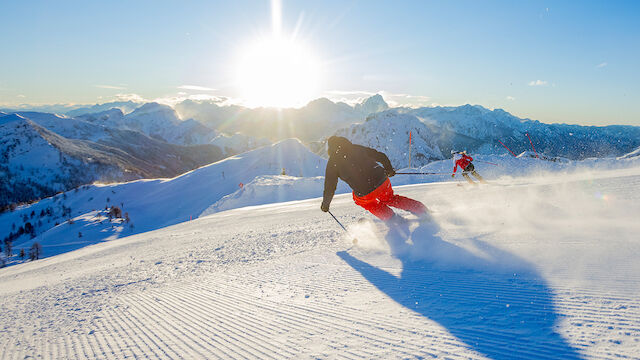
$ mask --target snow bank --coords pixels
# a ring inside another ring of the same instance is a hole
[[[224,197],[205,210],[200,216],[205,216],[218,212],[243,207],[298,200],[320,197],[323,195],[324,183],[324,177],[322,176],[304,178],[282,175],[276,175],[274,176],[259,176],[242,188]],[[341,181],[335,193],[345,193],[351,191],[345,183]]]

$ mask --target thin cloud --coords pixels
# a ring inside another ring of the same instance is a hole
[[[146,100],[141,96],[140,95],[131,93],[132,94],[117,94],[114,96],[115,100],[120,101],[125,101],[142,102],[146,102]]]
[[[544,80],[535,80],[528,83],[529,86],[544,86],[548,85],[548,82]]]
[[[506,99],[512,101],[516,100],[515,99],[515,97],[511,96],[506,96]]]
[[[22,94],[17,95],[18,98],[26,98],[26,96]]]
[[[123,90],[127,88],[125,87],[119,86],[107,85],[94,85],[94,87],[99,88],[106,89]]]
[[[598,68],[602,68],[607,66],[608,65],[607,62],[603,62],[599,64],[595,67]]]
[[[233,104],[235,103],[233,99],[227,97],[221,96],[216,96],[208,94],[194,94],[188,95],[184,92],[180,92],[176,95],[170,95],[154,99],[153,102],[174,106],[179,103],[186,100],[190,100],[198,102],[210,102],[215,103],[221,106]]]
[[[177,88],[183,90],[202,91],[216,91],[216,89],[207,87],[192,85],[182,85],[177,87]]]
[[[384,91],[380,91],[379,94],[381,94],[390,107],[403,107],[416,108],[428,106],[431,106],[431,98],[427,96],[421,95],[416,95],[397,93],[392,93]]]
[[[427,96],[398,93],[393,93],[385,91],[380,91],[374,92],[363,90],[351,90],[349,91],[337,90],[324,91],[326,97],[335,102],[342,102],[353,106],[354,105],[362,102],[372,96],[377,94],[381,95],[390,107],[409,107],[414,108],[418,107],[431,106],[430,102],[431,98]]]
[[[352,91],[332,90],[326,91],[327,94],[338,95],[359,95],[357,96],[364,95],[371,96],[376,94],[375,92],[363,91],[357,91],[359,90]]]

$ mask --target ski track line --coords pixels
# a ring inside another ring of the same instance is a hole
[[[249,317],[253,318],[256,322],[260,323],[265,321],[265,319],[261,319],[257,318],[253,316],[249,315],[255,312],[248,308],[242,308],[242,316]],[[211,298],[203,297],[203,301],[209,300],[207,304],[212,305],[218,303],[222,304],[224,301],[220,298],[215,301],[211,301],[210,302]],[[291,328],[295,328],[297,330],[301,331],[303,327],[295,326],[299,323],[291,322],[290,324]],[[270,324],[273,324],[277,322],[281,324],[283,319],[266,319],[270,321]],[[314,330],[312,329],[306,331],[307,335],[305,337],[309,340],[311,339],[309,334],[313,334]],[[287,328],[281,327],[279,332],[283,333],[288,332]],[[223,308],[222,313],[231,312],[228,308]],[[233,305],[237,306],[237,304],[225,304],[233,307]],[[268,327],[269,323],[263,325]],[[202,296],[201,294],[197,296]],[[221,313],[216,313],[219,315]],[[372,353],[368,355],[373,355]]]
[[[209,335],[205,338],[190,330],[193,336],[199,339],[196,343],[205,342],[210,347],[203,349],[207,351],[218,348],[223,348],[226,352],[221,356],[227,357],[231,354],[236,354],[236,357],[251,358],[251,353],[240,347],[234,346],[233,341],[229,341],[226,334],[221,332],[217,332],[213,329],[211,324],[201,320],[196,320],[191,313],[187,312],[184,308],[171,306],[169,301],[165,299],[163,294],[162,300],[158,301],[154,310],[162,310],[165,315],[173,317],[181,322],[183,328],[191,328],[203,330]],[[137,301],[146,302],[147,300],[142,298],[140,294],[135,294]],[[217,348],[213,343],[207,341],[208,338],[218,344]],[[179,317],[172,313],[179,313],[183,316]],[[180,308],[180,311],[174,311]]]
[[[141,338],[143,336],[154,346],[150,346],[144,339],[142,339],[147,345],[153,353],[155,358],[178,358],[181,356],[175,352],[171,356],[167,351],[172,351],[172,346],[163,347],[160,343],[162,340],[156,336],[154,332],[150,329],[145,329],[141,327],[141,321],[132,321],[133,314],[128,310],[129,316],[122,317],[123,321],[128,322],[128,324],[136,334],[140,334]],[[161,353],[161,354],[157,352],[153,349],[158,349]],[[158,341],[155,340],[151,337],[155,337]]]
[[[165,328],[170,338],[175,338],[180,339],[182,344],[184,345],[183,349],[188,358],[204,358],[207,356],[195,347],[199,347],[207,352],[207,349],[199,341],[193,341],[193,336],[198,337],[197,335],[190,330],[184,329],[185,331],[182,330],[179,323],[176,323],[168,314],[151,311],[157,309],[154,305],[142,300],[138,299],[141,302],[132,302],[128,305],[131,307],[135,307],[140,313],[144,315],[147,320],[156,319],[155,324]],[[184,332],[191,332],[191,336]]]
[[[127,358],[128,356],[137,357],[133,351],[133,346],[130,342],[130,340],[127,336],[123,336],[116,326],[113,317],[113,311],[105,309],[103,311],[105,314],[104,320],[108,323],[109,330],[109,334],[114,341],[113,341],[117,346],[119,350],[118,352]]]
[[[483,335],[482,338],[486,338],[490,339],[494,337],[495,337],[495,332],[492,331],[491,333],[477,331]],[[555,355],[556,358],[558,355],[557,349],[553,347],[546,346],[546,350],[548,351],[550,355]],[[571,310],[584,310],[583,307],[581,308],[571,308]],[[594,310],[594,314],[597,314],[602,315],[602,313]],[[531,354],[533,358],[534,357],[539,357],[539,354]],[[584,346],[579,346],[582,347],[587,348],[588,344],[579,344]],[[511,337],[515,336],[512,334],[503,334]],[[597,355],[592,353],[591,356],[596,356],[597,358]],[[367,314],[368,317],[371,317],[372,314]],[[227,282],[227,284],[228,284],[233,282]],[[582,300],[581,303],[585,303]],[[613,308],[611,311],[615,311]],[[619,322],[618,325],[620,325]]]
[[[156,326],[148,329],[149,333],[153,334],[158,339],[160,347],[170,350],[176,355],[176,358],[183,358],[183,354],[188,354],[192,353],[187,346],[171,340],[177,338],[160,323],[156,323]],[[146,321],[150,321],[150,317],[142,314],[133,306],[129,308],[129,313],[131,316],[133,322],[142,324]]]
[[[272,342],[278,344],[278,346],[273,345],[261,339],[278,334],[270,333],[265,330],[271,327],[264,323],[260,327],[256,327],[252,324],[244,320],[245,314],[241,317],[232,318],[226,314],[232,313],[227,309],[215,307],[216,302],[208,302],[204,299],[198,298],[199,294],[186,292],[181,292],[182,299],[189,300],[188,304],[197,304],[202,312],[210,314],[215,313],[217,319],[221,319],[228,320],[229,327],[232,327],[234,332],[241,333],[248,338],[257,342],[260,341],[262,346],[269,348],[279,357],[292,356],[298,355],[296,353],[289,351],[289,347],[281,342],[274,339]],[[244,325],[243,327],[235,326],[233,322]],[[175,298],[175,294],[171,294]],[[273,328],[271,330],[277,330]]]
[[[188,322],[201,329],[206,329],[206,332],[215,337],[216,335],[220,340],[219,345],[226,347],[229,353],[233,353],[246,358],[256,357],[267,358],[275,358],[275,356],[262,352],[254,346],[248,344],[239,338],[237,333],[224,325],[216,317],[215,321],[200,320],[211,316],[203,312],[193,312],[190,306],[185,307],[181,306],[171,299],[172,295],[164,292],[163,293],[162,307],[163,306],[170,310],[178,309],[182,310],[184,320],[188,320]]]
[[[236,331],[226,326],[221,322],[217,321],[216,322],[200,320],[207,317],[203,311],[193,311],[193,304],[184,302],[180,305],[171,292],[162,292],[162,298],[161,305],[171,310],[178,309],[182,309],[183,319],[187,319],[197,327],[201,329],[206,329],[206,331],[214,336],[217,335],[229,344],[229,349],[234,348],[234,351],[239,354],[245,353],[249,358],[253,356],[263,358],[268,357],[276,360],[277,356],[263,352],[254,345],[249,344],[250,338],[244,337]],[[237,345],[238,342],[243,345]]]
[[[312,328],[305,328],[304,326],[300,326],[300,322],[292,322],[285,319],[277,318],[266,319],[271,322],[264,324],[265,320],[252,315],[255,312],[248,308],[243,308],[242,316],[249,318],[264,326],[277,323],[280,327],[279,334],[284,334],[289,333],[291,329],[297,330],[303,332],[302,337],[309,341],[313,340],[312,336],[318,331]],[[217,303],[228,306],[230,307],[237,306],[237,303],[225,303],[224,299],[217,299]],[[287,338],[287,341],[292,348],[296,348],[300,346]],[[209,298],[204,297],[203,300],[209,300],[211,305],[216,303]],[[223,308],[222,312],[229,312],[228,308]],[[283,324],[288,325],[288,328],[283,326]],[[334,347],[336,349],[340,348]]]
[[[490,333],[477,330],[468,329],[468,333],[473,333],[483,336],[478,336],[478,338],[482,338],[484,343],[488,344],[492,344],[496,346],[496,348],[508,348],[510,343],[509,341],[499,341],[495,340],[495,333]],[[526,348],[519,348],[518,351],[520,355],[526,354],[530,355],[532,359],[536,359],[540,357],[540,351],[534,352],[527,351]],[[545,352],[551,357],[555,357],[557,358],[560,353],[556,348],[551,347]],[[380,338],[380,334],[376,334],[370,333],[371,337],[368,338],[376,341],[376,338]],[[414,356],[415,354],[400,350],[408,356]],[[385,329],[379,323],[374,326],[380,329]],[[372,326],[360,321],[353,321],[360,324]],[[316,315],[322,315],[322,313],[309,310]],[[513,353],[508,352],[504,352],[503,355],[509,356]],[[333,320],[343,320],[338,315]],[[386,345],[393,345],[392,341],[383,344]],[[511,340],[515,338],[515,336],[510,336]],[[435,355],[428,353],[428,355],[435,356]],[[498,350],[493,352],[499,352]]]
[[[98,322],[101,321],[100,317],[95,321],[93,332],[95,340],[99,347],[104,358],[108,357],[110,353],[115,356],[110,346],[106,341],[103,334],[104,332],[104,324],[102,328],[98,326]]]
[[[144,357],[146,353],[147,354],[154,354],[156,358],[158,356],[153,350],[146,342],[142,336],[135,336],[134,328],[123,323],[125,316],[122,316],[123,311],[116,311],[120,309],[113,309],[111,313],[113,321],[123,333],[127,338],[134,342],[134,346],[132,350],[134,354],[136,353],[135,349],[138,349],[140,357]]]
[[[395,347],[394,351],[401,351],[407,356],[415,356],[415,352],[421,352],[426,354],[424,355],[435,356],[419,346],[413,346],[409,343],[405,343],[413,348],[411,349],[404,349],[398,348],[395,344],[399,340],[396,338],[388,338],[379,333],[373,333],[363,329],[355,329],[354,327],[344,328],[335,325],[336,322],[351,323],[359,324],[356,322],[343,319],[329,315],[311,311],[306,311],[306,313],[301,313],[297,307],[287,312],[285,312],[277,308],[282,307],[294,307],[290,304],[285,305],[261,299],[262,303],[271,303],[269,304],[263,304],[246,301],[242,296],[236,297],[227,292],[220,294],[216,291],[208,289],[212,294],[220,297],[219,301],[227,300],[235,304],[243,302],[258,307],[262,311],[272,312],[278,315],[279,320],[287,320],[291,325],[298,326],[302,326],[299,324],[310,324],[315,326],[309,328],[309,331],[317,333],[319,328],[325,332],[332,330],[348,333],[355,337],[365,339],[371,342],[371,345],[385,350],[389,346]],[[370,327],[389,331],[379,324]],[[321,322],[316,315],[317,315],[324,317]],[[401,329],[401,331],[406,333],[407,329]],[[369,326],[371,324],[363,324]],[[448,334],[442,333],[446,336]],[[435,338],[437,336],[430,336]]]
[[[567,293],[566,289],[554,289],[550,291],[554,298],[563,298],[562,305],[561,305],[563,309],[578,310],[584,311],[585,300],[568,298]],[[510,299],[517,299],[522,300],[517,304],[526,304],[531,302],[531,299],[535,297],[538,293],[532,292],[518,288],[513,288],[523,284],[522,279],[518,279],[519,284],[514,281],[514,287],[502,287],[501,291],[509,290],[508,293]],[[617,301],[623,301],[630,304],[626,307],[635,309],[639,307],[636,299],[625,297],[611,298],[607,296],[605,300],[609,301],[614,299]],[[459,290],[455,293],[456,295],[465,294],[474,295],[474,298],[480,298],[476,292],[462,292]],[[420,295],[435,290],[424,287],[425,292],[414,292],[413,295]],[[640,320],[640,316],[637,317],[627,314],[626,319]],[[490,292],[485,293],[484,299],[493,299]],[[601,298],[604,298],[604,293],[592,293],[594,298],[596,294]],[[600,309],[592,314],[602,315],[602,308],[597,308]],[[464,284],[467,282],[460,281],[456,281],[455,284]],[[571,289],[571,295],[575,295],[576,289]],[[286,285],[290,285],[290,283],[278,282],[279,284]],[[258,282],[259,280],[248,279],[248,281]],[[611,309],[610,313],[612,316],[615,309]],[[397,292],[394,294],[405,294],[401,292]],[[452,287],[447,287],[448,292]],[[492,291],[498,288],[491,288]],[[530,296],[526,296],[528,291]],[[425,273],[425,277],[429,276]],[[430,284],[422,284],[426,286]],[[590,299],[592,303],[594,299]]]
[[[309,319],[305,319],[299,318],[301,319],[294,319],[293,321],[289,322],[289,326],[298,327],[299,327],[305,322],[300,322],[305,320],[309,321]],[[310,327],[312,328],[308,328],[308,332],[312,334],[318,333],[318,329],[314,328]],[[225,300],[224,296],[223,296],[216,300],[217,301],[223,302]],[[246,307],[244,307],[240,309],[242,309],[242,313],[247,313],[248,311]],[[238,301],[234,301],[232,302],[233,306],[238,306]],[[248,305],[254,305],[255,307],[255,304],[248,303],[250,304]],[[265,310],[269,310],[271,309],[267,309]],[[277,320],[281,320],[283,319],[279,319]]]
[[[88,343],[88,339],[84,336],[79,336],[75,333],[76,337],[75,342],[80,345],[80,347],[85,358],[96,358],[96,355],[91,347]]]
[[[245,311],[247,309],[242,309],[242,311]],[[275,356],[274,358],[276,358]]]
[[[119,346],[116,341],[108,341],[112,339],[113,333],[110,328],[107,324],[103,314],[98,320],[101,325],[100,330],[97,331],[105,344],[105,348],[107,348],[109,352],[105,352],[105,356],[110,353],[114,357],[116,357],[116,349],[120,355],[121,351],[113,347],[115,346]],[[110,335],[108,339],[107,335]]]
[[[85,335],[85,337],[96,359],[97,358],[104,358],[105,351],[104,350],[95,335],[96,334],[95,329],[92,329],[93,332],[89,334]]]
[[[9,357],[8,355],[10,350],[9,346],[10,342],[11,342],[10,337],[7,333],[6,337],[4,334],[5,333],[7,332],[2,332],[3,336],[4,340],[1,347],[0,348],[0,359],[5,359]]]
[[[328,308],[324,305],[315,303],[314,306],[327,312],[327,313],[331,313],[335,316],[339,316],[344,317],[352,321],[356,321],[363,322],[363,318],[371,319],[373,316],[373,314],[369,314],[365,317],[359,317],[350,315],[355,312],[359,312],[360,310],[346,306],[342,306],[346,311],[335,310],[334,308]],[[403,330],[403,324],[397,324],[395,330]],[[385,327],[389,325],[388,319],[384,319],[380,321],[385,323]],[[375,326],[375,322],[370,324],[366,324],[371,326]],[[511,335],[506,333],[505,333],[505,335]]]

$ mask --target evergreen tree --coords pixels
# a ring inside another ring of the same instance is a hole
[[[12,255],[12,241],[8,239],[6,239],[4,240],[5,248],[5,253],[7,257],[13,256]]]
[[[42,252],[42,248],[38,241],[37,243],[36,241],[31,247],[30,250],[30,258],[32,261],[40,258]]]

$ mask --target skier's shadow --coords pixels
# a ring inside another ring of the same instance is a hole
[[[371,283],[398,303],[440,324],[470,348],[491,359],[543,358],[548,359],[581,359],[580,354],[555,330],[559,315],[554,310],[553,291],[529,263],[523,259],[496,248],[478,239],[472,239],[468,245],[481,250],[473,252],[442,240],[437,234],[439,228],[434,221],[420,226],[410,234],[412,244],[406,243],[408,231],[390,231],[386,238],[389,244],[393,255],[402,261],[403,271],[398,277],[358,259],[344,251],[337,253],[346,263],[359,272]]]

